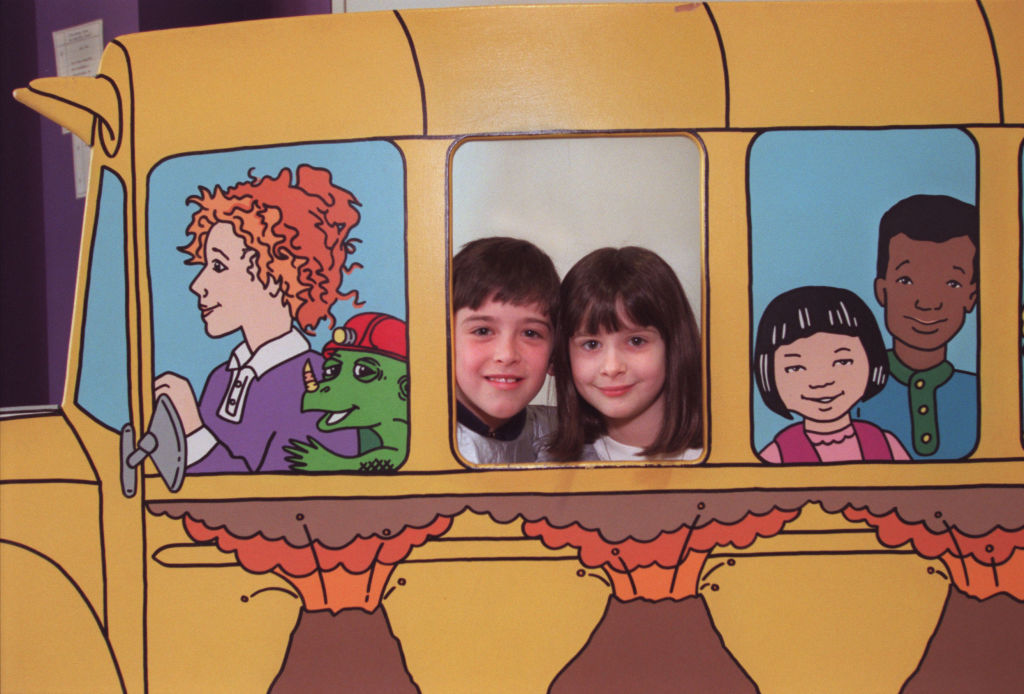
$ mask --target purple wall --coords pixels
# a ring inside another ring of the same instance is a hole
[[[12,90],[37,74],[34,3],[29,0],[6,0],[2,4],[2,35],[0,41],[0,69],[2,73],[1,114],[2,120],[2,181],[0,185],[0,305],[0,406],[19,404],[41,404],[49,401],[46,352],[47,340],[45,267],[44,263],[42,167],[39,157],[40,120],[34,113],[18,104],[9,95]]]
[[[47,352],[48,364],[48,402],[59,402],[64,384],[64,374],[74,296],[74,290],[85,200],[75,198],[71,135],[62,134],[60,126],[40,117],[40,158],[42,163],[43,217],[43,232],[46,262],[46,298],[45,311],[49,328]],[[121,0],[95,0],[84,4],[76,0],[36,0],[36,32],[37,76],[56,76],[56,64],[52,32],[98,19],[103,19],[104,42],[108,42],[119,35],[138,31],[138,10],[135,3]]]
[[[139,0],[139,26],[142,31],[258,19],[315,14],[327,14],[331,12],[331,0]]]
[[[63,387],[83,215],[84,201],[75,199],[71,135],[62,134],[60,127],[3,96],[3,218],[0,236],[0,383],[0,407],[59,403]],[[103,18],[104,41],[136,31],[251,19],[331,12],[329,0],[92,0],[4,0],[0,3],[3,85],[5,95],[34,78],[56,75],[52,31]]]

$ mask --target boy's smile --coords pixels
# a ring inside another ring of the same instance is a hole
[[[489,299],[476,309],[465,307],[455,313],[455,363],[457,399],[493,431],[523,410],[540,390],[548,372],[552,343],[552,324],[538,304],[517,305]]]
[[[918,241],[898,233],[890,242],[889,259],[886,275],[875,280],[875,297],[885,309],[885,325],[894,338],[894,348],[902,361],[913,368],[920,369],[935,365],[945,359],[945,346],[962,328],[967,313],[974,309],[977,294],[973,273],[975,248],[968,236],[956,237],[943,242]],[[933,352],[932,359],[916,360],[908,356],[917,352]]]

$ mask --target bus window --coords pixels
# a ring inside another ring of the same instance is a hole
[[[239,472],[392,471],[405,463],[408,446],[408,361],[404,199],[404,167],[400,152],[386,141],[285,146],[176,156],[159,163],[150,173],[147,218],[152,303],[155,391],[171,398],[189,436],[189,474]],[[387,426],[370,426],[366,415],[387,408]]]
[[[95,230],[90,255],[87,284],[87,295],[83,321],[84,329],[77,397],[77,403],[102,424],[116,431],[129,419],[125,262],[125,190],[123,182],[112,171],[104,169],[102,173]]]
[[[661,257],[681,284],[692,317],[693,393],[696,411],[703,409],[700,334],[703,300],[701,188],[702,147],[691,137],[683,134],[635,137],[568,137],[466,140],[456,147],[451,157],[451,250],[454,257],[471,242],[497,237],[508,237],[530,243],[551,258],[558,277],[564,278],[573,266],[590,252],[606,247],[640,246]],[[454,304],[467,298],[482,304],[493,297],[458,297],[453,289],[453,393],[456,451],[468,463],[551,462],[549,447],[557,395],[553,378],[534,373],[545,368],[545,355],[539,356],[539,365],[531,365],[527,354],[518,366],[523,373],[490,373],[487,365],[472,364],[468,353],[460,362],[460,327],[462,318],[473,314]],[[597,452],[588,444],[578,460],[627,460],[620,453]],[[684,446],[688,454],[665,458],[692,462],[702,457],[702,445]],[[546,275],[538,266],[523,274],[525,283],[539,287]],[[476,268],[476,274],[506,277],[499,282],[513,282],[498,262],[492,268]],[[550,345],[554,356],[568,345],[558,345],[551,325]],[[501,326],[482,326],[484,333],[501,331]],[[699,416],[694,418],[700,431],[694,441],[703,434]],[[458,285],[458,262],[451,269]],[[466,326],[479,334],[481,326]],[[485,360],[501,360],[491,353]]]
[[[763,134],[753,142],[749,158],[753,425],[753,448],[765,462],[836,462],[891,459],[956,460],[968,456],[978,444],[978,389],[977,270],[976,145],[965,132],[953,129],[893,130],[776,131]]]

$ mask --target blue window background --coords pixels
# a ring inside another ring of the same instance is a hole
[[[86,296],[82,347],[77,395],[77,404],[109,428],[118,430],[129,420],[126,303],[125,232],[125,189],[122,181],[111,170],[102,171],[96,223],[91,251]]]
[[[873,294],[879,218],[895,203],[914,194],[946,194],[976,205],[977,150],[972,138],[958,129],[870,130],[773,131],[760,135],[751,146],[749,165],[751,244],[751,351],[758,321],[766,305],[777,295],[792,288],[809,285],[829,285],[848,289],[859,295],[874,312],[888,347],[892,341],[884,326],[884,315]],[[948,344],[947,358],[958,369],[977,373],[977,309],[970,313],[960,333]],[[781,429],[793,423],[766,408],[753,382],[753,434],[755,451],[763,449]]]
[[[188,197],[197,194],[200,186],[212,190],[216,184],[225,188],[250,177],[277,176],[285,166],[295,172],[300,163],[330,170],[334,184],[351,191],[360,203],[360,221],[348,238],[360,240],[346,262],[363,266],[343,278],[342,291],[358,289],[361,306],[354,306],[351,300],[337,301],[332,310],[338,328],[352,315],[368,311],[383,312],[407,320],[406,283],[404,165],[399,149],[385,140],[360,142],[295,145],[177,156],[159,163],[150,173],[148,195],[148,226],[150,283],[153,309],[154,375],[169,371],[188,377],[198,398],[211,370],[225,361],[242,338],[238,332],[214,340],[207,336],[197,306],[197,298],[188,288],[201,268],[197,265],[185,265],[186,255],[177,249],[190,240],[185,232],[197,207],[185,204]],[[314,337],[308,337],[313,348],[319,350],[331,335],[326,322],[321,322]]]

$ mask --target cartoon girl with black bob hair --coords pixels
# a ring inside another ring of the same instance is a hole
[[[875,318],[865,303],[852,291],[828,286],[805,286],[780,294],[765,309],[757,329],[753,369],[757,386],[766,405],[775,412],[789,419],[797,412],[804,420],[782,430],[758,455],[767,463],[805,463],[874,460],[909,460],[908,455],[896,436],[866,421],[852,420],[850,412],[858,402],[869,399],[881,391],[888,377],[887,357],[883,340]]]
[[[654,252],[641,247],[601,248],[580,259],[565,277],[561,287],[552,364],[558,399],[558,427],[549,451],[555,460],[642,460],[660,459],[695,460],[701,456],[703,428],[700,342],[697,325],[683,289],[672,268]]]

